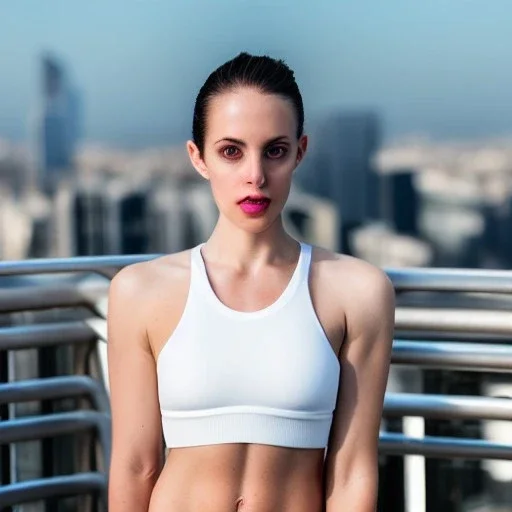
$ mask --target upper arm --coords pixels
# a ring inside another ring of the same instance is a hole
[[[327,466],[328,494],[332,493],[334,486],[343,485],[352,477],[364,479],[368,476],[374,478],[377,466],[379,430],[392,346],[394,326],[395,296],[393,287],[387,276],[380,270],[365,264],[351,290],[350,303],[346,308],[347,327],[346,336],[340,352],[341,373],[339,391],[327,454]]]
[[[160,470],[163,448],[155,363],[150,347],[145,326],[144,312],[145,300],[139,267],[134,266],[124,268],[112,280],[109,292],[107,323],[108,323],[108,338],[107,349],[112,421],[112,465],[140,473],[152,473]]]

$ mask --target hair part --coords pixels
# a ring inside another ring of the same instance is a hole
[[[192,132],[193,140],[202,155],[204,150],[205,136],[207,123],[208,107],[213,97],[236,89],[240,87],[252,87],[265,94],[275,94],[291,101],[297,117],[297,139],[302,136],[304,124],[304,111],[301,93],[295,80],[294,72],[287,66],[283,60],[277,60],[267,56],[256,56],[243,52],[219,67],[211,73],[201,88],[197,96],[194,109]]]

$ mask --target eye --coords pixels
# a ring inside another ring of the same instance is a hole
[[[240,154],[240,150],[235,146],[227,146],[223,148],[221,152],[223,156],[229,159],[233,159],[237,158]]]
[[[267,154],[269,158],[273,159],[277,159],[283,157],[287,154],[287,148],[283,146],[273,146],[267,150]]]

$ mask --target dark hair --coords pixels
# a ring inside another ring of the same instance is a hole
[[[295,109],[297,117],[297,139],[303,134],[304,116],[302,97],[295,79],[293,71],[281,60],[277,60],[267,56],[253,56],[243,51],[237,56],[219,67],[211,73],[201,88],[197,96],[194,109],[192,133],[193,140],[202,154],[204,149],[204,145],[208,105],[210,101],[214,96],[234,89],[241,86],[248,86],[253,87],[264,93],[280,95],[291,101]]]

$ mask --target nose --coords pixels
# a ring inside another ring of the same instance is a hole
[[[266,183],[266,175],[264,165],[262,159],[255,157],[248,162],[246,173],[246,182],[259,188],[263,187]]]

